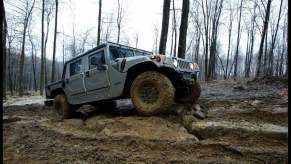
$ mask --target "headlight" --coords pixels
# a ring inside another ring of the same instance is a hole
[[[193,63],[193,68],[195,69],[199,69],[199,65],[195,63]]]
[[[194,68],[194,64],[193,63],[189,63],[189,67],[193,70]]]
[[[176,59],[173,59],[173,64],[176,68],[178,65],[178,63]]]

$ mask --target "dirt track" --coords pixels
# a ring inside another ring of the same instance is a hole
[[[4,108],[4,163],[125,163],[138,162],[161,163],[266,163],[288,163],[288,90],[287,85],[277,82],[268,83],[268,81],[238,83],[230,81],[217,81],[202,85],[202,95],[200,103],[209,109],[208,119],[200,120],[188,115],[180,116],[173,114],[148,117],[139,116],[134,110],[118,110],[107,112],[97,112],[85,119],[74,119],[59,121],[53,119],[54,113],[48,108],[40,105],[10,106]]]

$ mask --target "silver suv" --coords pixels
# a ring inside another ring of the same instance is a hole
[[[182,103],[195,103],[199,98],[201,91],[200,86],[197,80],[199,76],[199,66],[195,63],[182,59],[172,57],[168,57],[164,55],[154,55],[150,52],[114,43],[105,43],[73,58],[65,63],[61,80],[46,86],[46,95],[48,99],[54,99],[53,105],[62,118],[70,118],[78,107],[85,104],[90,104],[96,106],[118,99],[125,98],[131,98],[133,104],[138,112],[145,115],[150,115],[167,111],[173,102]]]

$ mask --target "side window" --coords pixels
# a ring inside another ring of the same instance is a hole
[[[98,66],[105,64],[105,62],[104,51],[102,51],[104,50],[100,51],[93,55],[89,56],[89,70],[97,67]],[[92,63],[92,60],[95,60],[92,58],[95,58],[97,62],[97,65]]]
[[[130,57],[134,56],[133,50],[122,48],[111,46],[110,47],[110,57],[112,61],[113,59],[113,61],[117,58]]]
[[[113,60],[114,62],[115,59],[120,57],[119,51],[114,47],[111,46],[110,49],[110,56],[111,60]]]
[[[72,76],[81,72],[82,70],[82,66],[81,59],[77,61],[70,64],[70,76]]]

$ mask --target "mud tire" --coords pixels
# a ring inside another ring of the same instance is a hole
[[[54,98],[53,107],[53,108],[58,118],[59,117],[61,119],[65,119],[72,118],[74,114],[73,106],[70,104],[69,104],[65,95],[58,95]]]
[[[130,93],[132,100],[133,103],[139,113],[143,115],[150,115],[167,112],[170,108],[174,101],[175,89],[173,85],[169,79],[164,75],[158,72],[152,71],[147,71],[143,73],[142,73],[136,77],[132,84],[130,89]],[[150,86],[150,90],[154,91],[153,92],[149,92],[149,94],[144,94],[143,91],[148,90],[144,87],[146,86]],[[153,100],[149,100],[153,102],[148,102],[147,98],[142,97],[144,96],[151,97],[148,99],[155,99]]]
[[[189,103],[193,104],[197,103],[198,100],[201,94],[201,87],[198,81],[195,80],[194,84],[190,87],[190,91],[191,91],[190,95],[180,98],[178,100],[179,103]]]

